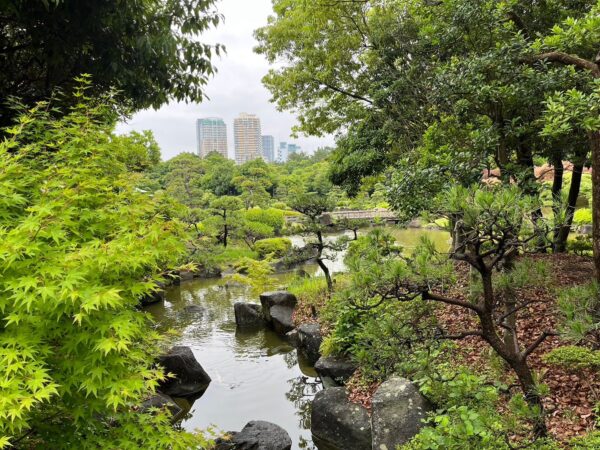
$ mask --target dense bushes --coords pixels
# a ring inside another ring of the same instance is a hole
[[[136,144],[112,138],[112,105],[97,104],[85,98],[85,89],[75,92],[82,104],[58,120],[48,112],[51,108],[44,103],[22,115],[18,123],[8,131],[10,138],[0,143],[0,310],[0,380],[0,448],[17,439],[22,447],[54,448],[197,448],[202,442],[199,438],[172,428],[167,414],[161,412],[153,415],[134,410],[150,394],[165,375],[151,363],[159,350],[163,339],[152,328],[146,315],[137,310],[140,297],[156,288],[160,272],[176,264],[185,250],[181,223],[168,219],[170,213],[160,195],[151,197],[139,191],[135,183],[139,177],[128,172],[121,153],[123,146]]]
[[[292,244],[290,240],[286,238],[271,238],[257,241],[254,246],[254,249],[258,254],[260,258],[264,258],[270,255],[276,258],[281,258],[291,250]]]

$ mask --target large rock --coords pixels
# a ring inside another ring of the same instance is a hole
[[[176,421],[183,417],[185,413],[182,408],[178,405],[168,396],[163,394],[157,393],[142,403],[140,411],[144,413],[148,412],[151,408],[164,409],[166,408],[170,413],[173,421]]]
[[[141,297],[140,302],[142,306],[147,306],[153,304],[158,303],[165,300],[165,291],[161,289],[160,290],[154,291],[145,295]]]
[[[328,356],[326,357],[320,357],[315,364],[315,369],[321,378],[329,378],[339,384],[345,384],[351,377],[357,368],[357,365],[347,357],[335,356]]]
[[[298,329],[298,333],[299,349],[307,358],[310,364],[314,365],[320,357],[320,348],[322,341],[322,336],[320,332],[320,328],[318,324],[302,324]]]
[[[370,419],[367,411],[363,406],[353,403],[348,400],[345,388],[341,387],[333,387],[318,392],[313,401],[311,409],[311,429],[313,440],[318,448],[336,448],[342,450],[371,450],[372,440]]]
[[[241,328],[257,328],[264,327],[266,323],[262,313],[262,305],[244,302],[236,302],[234,305],[234,309],[236,325]]]
[[[416,386],[408,380],[397,377],[393,377],[382,384],[377,390],[372,399],[372,414],[371,418],[373,438],[373,449],[382,450],[393,450],[399,445],[404,444],[417,434],[424,425],[423,420],[431,409],[431,405],[419,392]]]
[[[165,372],[175,375],[175,378],[170,378],[160,384],[160,391],[165,394],[176,397],[198,396],[204,393],[211,381],[210,377],[198,362],[190,348],[185,346],[175,346],[167,354],[158,358],[158,362],[165,370]]]
[[[263,308],[263,313],[265,318],[269,323],[271,320],[270,310],[274,306],[284,306],[292,308],[296,307],[297,301],[296,297],[292,294],[286,291],[275,291],[271,292],[266,292],[260,295],[260,301]]]
[[[295,328],[293,322],[293,308],[287,306],[275,305],[270,309],[271,323],[275,332],[284,335],[291,331]]]
[[[231,439],[218,439],[215,450],[290,450],[292,445],[291,439],[288,433],[279,426],[269,422],[263,421],[251,421],[239,432],[229,432]]]

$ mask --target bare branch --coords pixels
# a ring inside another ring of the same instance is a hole
[[[525,358],[533,352],[549,337],[554,336],[558,336],[558,333],[553,331],[544,331],[540,336],[522,352],[520,356],[523,358]]]
[[[478,314],[482,314],[484,312],[480,306],[464,301],[450,298],[437,294],[428,291],[424,291],[422,295],[423,300],[431,300],[440,302],[452,305],[458,306],[472,310]]]
[[[483,335],[482,331],[478,330],[470,330],[472,331],[467,331],[451,335],[442,335],[437,338],[439,339],[456,340],[460,340],[467,337],[472,336],[478,336],[483,337]]]

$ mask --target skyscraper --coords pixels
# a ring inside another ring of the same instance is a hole
[[[260,119],[255,115],[245,113],[241,113],[238,118],[234,118],[235,159],[237,164],[242,164],[248,161],[262,157],[261,149],[262,145]]]
[[[290,143],[287,147],[288,155],[295,154],[299,152],[300,152],[301,148],[299,145]]]
[[[266,162],[274,162],[275,158],[275,144],[274,137],[269,135],[262,135],[262,155]]]
[[[200,157],[204,157],[211,152],[218,152],[226,158],[228,158],[227,137],[226,125],[222,118],[211,117],[207,118],[198,119],[196,124],[197,130],[197,152]]]
[[[277,151],[276,162],[283,163],[287,162],[288,154],[288,147],[286,142],[280,142],[280,143],[279,147]]]

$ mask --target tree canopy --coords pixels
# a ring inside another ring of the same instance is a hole
[[[136,110],[151,107],[157,108],[171,99],[180,100],[200,101],[204,98],[203,89],[214,69],[210,58],[221,51],[221,47],[209,45],[198,40],[199,34],[220,22],[220,15],[212,9],[214,0],[145,0],[133,2],[93,0],[83,2],[75,0],[35,0],[31,1],[4,1],[0,3],[0,65],[3,69],[0,74],[0,125],[8,125],[14,114],[5,101],[12,95],[31,107],[38,101],[48,99],[59,87],[63,93],[62,100],[71,103],[69,96],[76,76],[89,73],[94,79],[93,92],[99,94],[115,88],[120,103]]]

